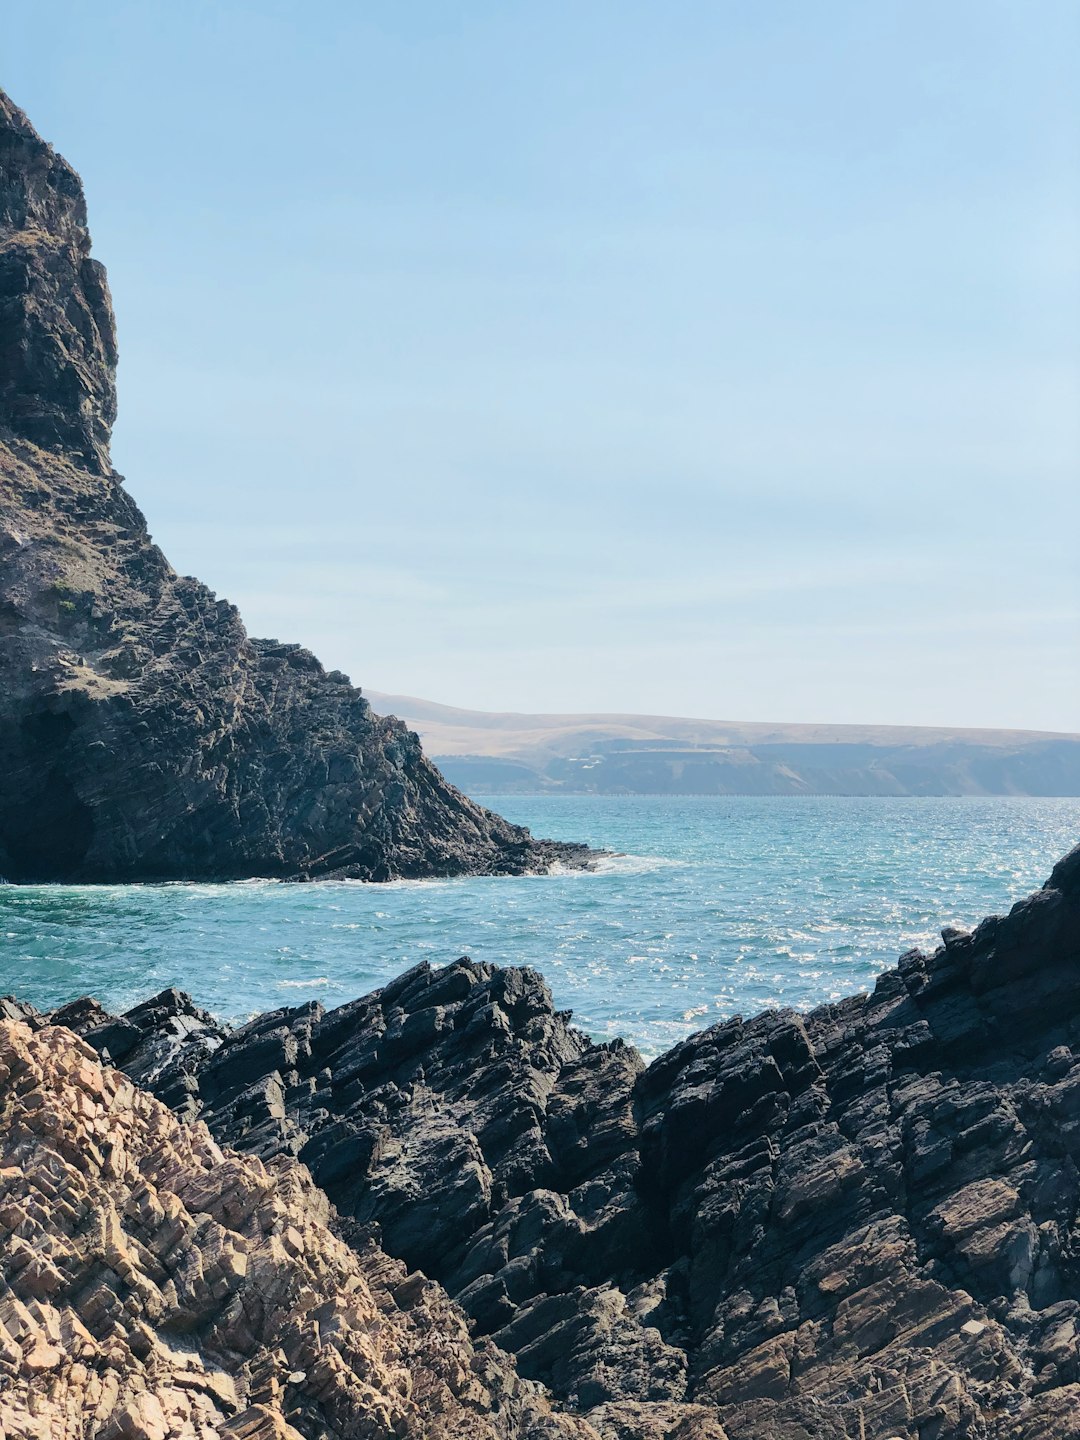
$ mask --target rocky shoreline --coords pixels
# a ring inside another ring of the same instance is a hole
[[[0,91],[0,875],[11,882],[358,878],[366,880],[480,874],[516,874],[591,863],[585,846],[538,841],[457,791],[423,755],[417,736],[397,720],[377,716],[358,688],[299,645],[249,637],[234,606],[171,568],[111,463],[108,444],[116,411],[116,331],[104,267],[92,257],[81,181]]]
[[[744,1440],[840,1440],[889,1435],[911,1440],[1060,1440],[1080,1432],[1080,847],[1059,863],[1044,888],[969,934],[949,931],[935,953],[910,952],[867,994],[802,1015],[781,1011],[712,1026],[647,1066],[629,1045],[593,1043],[556,1010],[538,973],[459,961],[439,971],[419,965],[376,993],[326,1013],[316,1003],[263,1015],[238,1031],[224,1030],[180,992],[168,991],[116,1018],[88,999],[43,1016],[7,1001],[8,1045],[60,1049],[73,1076],[99,1075],[84,1045],[156,1098],[204,1145],[227,1146],[228,1165],[264,1166],[333,1203],[321,1222],[379,1267],[403,1263],[461,1343],[493,1349],[540,1409],[496,1432]],[[8,1168],[27,1136],[25,1116],[53,1103],[42,1078],[11,1094],[25,1060],[5,1063],[1,1136]],[[414,1434],[311,1415],[298,1399],[288,1421],[300,1435]],[[56,1286],[78,1317],[89,1292],[58,1267]],[[25,1356],[15,1362],[22,1395],[48,1389],[48,1367],[27,1373]],[[124,1303],[135,1281],[116,1267],[105,1288]],[[61,1108],[82,1113],[77,1093]]]
[[[375,993],[328,1012],[316,1003],[272,1012],[231,1031],[175,989],[113,1017],[89,997],[43,1015],[13,999],[0,1001],[0,1440],[670,1440],[1080,1440],[1080,848],[1058,863],[1044,889],[969,933],[947,931],[934,954],[911,951],[866,994],[814,1011],[733,1019],[691,1037],[649,1066],[625,1043],[596,1044],[573,1027],[535,971],[459,961],[440,970],[418,965]],[[300,646],[249,637],[234,607],[170,568],[110,463],[117,340],[104,270],[92,256],[79,177],[0,93],[0,874],[19,882],[513,874],[591,862],[585,847],[539,841],[463,797],[422,755],[418,738]]]

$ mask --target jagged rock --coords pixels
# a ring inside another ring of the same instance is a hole
[[[336,1232],[330,1205],[301,1166],[285,1158],[264,1163],[220,1150],[202,1124],[181,1125],[161,1103],[100,1062],[91,1048],[59,1026],[38,1029],[3,1019],[0,1034],[0,1433],[8,1440],[176,1440],[218,1436],[241,1440],[296,1440],[329,1436],[436,1440],[598,1440],[585,1421],[555,1412],[538,1388],[518,1379],[510,1359],[487,1341],[471,1342],[463,1316],[441,1291],[359,1236],[350,1248]]]
[[[584,847],[541,842],[463,797],[422,755],[418,738],[396,720],[377,717],[359,691],[300,646],[249,638],[234,606],[172,570],[109,461],[110,430],[115,414],[116,337],[105,272],[91,254],[82,189],[76,173],[38,136],[24,115],[0,92],[0,876],[19,881],[351,876],[365,879],[541,870],[555,861],[586,864]]]
[[[139,1007],[141,1036],[123,1064],[173,1096],[183,1076],[183,1113],[200,1113],[218,1139],[267,1158],[297,1153],[346,1217],[377,1226],[385,1248],[439,1280],[488,1335],[606,1436],[736,1437],[740,1440],[853,1440],[864,1435],[919,1440],[1069,1440],[1080,1428],[1080,847],[1059,864],[1044,889],[968,934],[952,932],[932,955],[911,951],[866,994],[803,1016],[788,1011],[729,1021],[693,1036],[647,1068],[625,1044],[593,1045],[557,1012],[538,974],[460,961],[439,971],[421,965],[373,995],[327,1013],[313,1004],[264,1016],[235,1032],[216,1031],[180,996]],[[116,1022],[88,1010],[87,1038],[100,1047]]]

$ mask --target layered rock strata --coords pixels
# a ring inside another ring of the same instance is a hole
[[[541,842],[463,797],[423,756],[417,737],[396,720],[377,717],[358,690],[298,645],[249,638],[235,607],[171,568],[110,463],[109,440],[116,409],[116,334],[104,268],[92,257],[79,178],[0,92],[0,876],[19,881],[351,876],[363,879],[539,870],[557,860],[584,863],[583,848]]]
[[[647,1068],[629,1046],[592,1044],[557,1012],[539,975],[461,961],[439,971],[420,966],[371,996],[325,1014],[317,1004],[270,1013],[231,1033],[172,991],[116,1019],[84,1001],[55,1014],[183,1115],[204,1120],[218,1140],[265,1159],[297,1154],[345,1217],[377,1228],[386,1249],[441,1282],[485,1334],[604,1435],[701,1434],[752,1440],[954,1440],[1066,1440],[1080,1431],[1080,848],[1059,864],[1044,889],[969,934],[949,931],[934,954],[911,951],[866,994],[803,1016],[785,1011],[729,1021],[695,1035]]]
[[[163,1105],[109,1067],[69,1031],[2,1022],[0,1032],[0,1429],[6,1440],[167,1440],[171,1437],[231,1437],[235,1440],[294,1440],[329,1436],[445,1440],[598,1440],[594,1431],[577,1418],[555,1414],[538,1387],[519,1381],[511,1360],[488,1341],[471,1342],[463,1315],[436,1285],[387,1256],[354,1229],[352,1247],[339,1236],[330,1205],[301,1165],[283,1157],[265,1163],[220,1149],[203,1124],[182,1125]]]

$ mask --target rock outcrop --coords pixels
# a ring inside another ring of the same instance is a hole
[[[384,1440],[598,1440],[594,1430],[578,1418],[556,1414],[538,1388],[520,1381],[509,1358],[488,1341],[471,1342],[464,1316],[434,1283],[391,1259],[353,1228],[353,1246],[341,1239],[329,1204],[302,1167],[288,1158],[264,1163],[220,1150],[203,1124],[183,1125],[159,1102],[101,1063],[90,1048],[60,1027],[34,1032],[11,1020],[0,1022],[0,1429],[6,1440],[166,1440],[183,1437],[283,1440],[336,1436]]]
[[[538,974],[461,961],[437,971],[421,965],[373,995],[325,1014],[317,1004],[276,1012],[229,1033],[173,990],[117,1019],[82,1001],[51,1017],[74,1028],[182,1115],[204,1120],[218,1140],[270,1162],[298,1155],[344,1217],[376,1228],[385,1249],[442,1283],[485,1334],[606,1437],[727,1435],[733,1440],[1005,1440],[1067,1440],[1080,1434],[1080,847],[1060,863],[1044,889],[968,934],[949,930],[933,955],[912,950],[866,994],[803,1016],[786,1011],[724,1022],[691,1038],[648,1067],[625,1044],[593,1045],[556,1011]]]
[[[108,460],[115,410],[116,336],[105,271],[91,255],[82,190],[77,174],[38,136],[23,114],[0,93],[0,875],[10,880],[118,881],[135,879],[354,876],[362,879],[539,870],[560,859],[583,864],[583,848],[545,843],[467,800],[424,758],[417,737],[397,721],[377,717],[357,689],[298,645],[249,638],[234,606],[172,570]]]

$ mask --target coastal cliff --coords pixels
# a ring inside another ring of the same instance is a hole
[[[908,952],[872,991],[804,1015],[786,1011],[727,1021],[692,1037],[647,1067],[624,1043],[593,1044],[556,1011],[540,975],[461,960],[439,971],[420,965],[372,995],[326,1013],[317,1003],[264,1015],[237,1031],[224,1030],[180,992],[169,990],[118,1018],[85,999],[43,1018],[9,1003],[12,1019],[71,1028],[184,1119],[207,1126],[215,1140],[272,1166],[297,1157],[346,1222],[440,1285],[471,1318],[475,1333],[515,1356],[519,1372],[610,1440],[859,1440],[872,1436],[924,1440],[1066,1440],[1080,1433],[1080,847],[1059,863],[1043,889],[969,933],[947,931],[935,953]]]
[[[235,607],[173,569],[149,536],[145,520],[110,465],[109,441],[116,410],[116,332],[104,268],[92,258],[81,181],[6,97],[0,94],[0,876],[17,881],[355,877],[367,879],[540,870],[557,860],[582,863],[582,847],[543,843],[465,798],[424,758],[418,738],[398,721],[377,717],[361,692],[299,645],[249,638]]]

